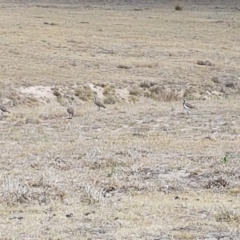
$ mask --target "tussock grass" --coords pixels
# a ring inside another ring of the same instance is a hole
[[[178,11],[182,11],[183,9],[182,5],[180,3],[176,3],[174,7],[175,10]]]

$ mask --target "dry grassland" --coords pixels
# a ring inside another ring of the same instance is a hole
[[[240,108],[239,104],[240,56],[240,18],[238,6],[182,4],[183,11],[175,11],[173,2],[166,4],[89,4],[67,5],[41,3],[0,3],[0,72],[1,100],[10,111],[0,119],[0,133],[0,239],[226,239],[240,239]],[[92,99],[95,91],[108,108],[98,111]],[[187,114],[182,108],[182,96],[198,108]],[[67,119],[66,104],[73,102],[76,114],[72,120]]]

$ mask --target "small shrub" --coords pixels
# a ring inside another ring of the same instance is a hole
[[[128,97],[129,101],[130,101],[134,103],[136,103],[138,101],[138,97],[134,95],[129,95],[129,99]]]
[[[146,63],[142,62],[144,63],[139,63],[135,64],[136,67],[141,68],[155,68],[159,66],[159,63],[157,62],[144,62]]]
[[[205,66],[203,65],[208,66],[214,66],[214,64],[208,60],[204,61],[202,60],[198,60],[197,63],[197,65],[201,65]]]
[[[212,82],[213,82],[217,84],[221,82],[220,81],[218,77],[214,76],[211,78]]]
[[[131,69],[131,67],[126,65],[121,64],[117,66],[117,68],[124,69]]]
[[[183,7],[179,4],[181,3],[176,3],[174,8],[175,8],[176,11],[182,11],[183,9]]]
[[[227,163],[229,161],[230,157],[230,153],[228,152],[226,152],[222,160],[223,163]]]
[[[144,96],[147,97],[160,101],[167,102],[175,101],[179,99],[179,92],[175,90],[169,89],[165,89],[160,86],[156,85],[153,86],[149,88],[149,91],[144,92]]]
[[[217,178],[219,179],[214,180],[210,180],[205,187],[208,189],[216,188],[220,188],[225,187],[229,185],[227,181],[221,177]]]
[[[108,85],[106,85],[103,90],[103,95],[106,96],[110,95],[114,95],[115,91],[116,90],[112,87]]]
[[[234,222],[239,224],[240,222],[240,216],[235,213],[228,211],[223,211],[219,212],[219,213],[215,215],[215,218],[217,222]]]
[[[115,104],[117,101],[116,97],[112,95],[107,96],[104,100],[104,104]]]
[[[129,92],[130,96],[131,95],[137,96],[141,94],[140,93],[138,89],[134,88],[135,89],[130,89]]]
[[[90,99],[91,97],[92,99],[93,94],[91,89],[89,88],[91,87],[85,86],[79,86],[78,88],[74,89],[74,95],[78,97],[80,99],[84,101],[86,101]]]
[[[36,118],[26,118],[25,120],[25,124],[39,124],[40,122],[40,120]]]
[[[98,86],[104,88],[107,86],[105,83],[96,83],[95,86]]]
[[[52,182],[50,179],[40,178],[39,180],[27,179],[23,176],[8,176],[1,179],[2,185],[1,184],[0,201],[1,203],[5,203],[10,206],[22,204],[36,204],[40,205],[45,204],[49,204],[53,200],[60,199],[61,201],[66,194],[61,190],[60,190],[53,180]]]
[[[145,81],[143,82],[141,82],[140,85],[141,88],[150,88],[150,86],[151,86],[149,82]]]

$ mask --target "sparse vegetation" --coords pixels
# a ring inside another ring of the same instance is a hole
[[[135,88],[133,88],[129,90],[129,94],[132,95],[137,96],[141,94],[139,89]]]
[[[114,95],[115,94],[115,90],[113,86],[105,85],[103,91],[103,95],[106,97],[110,95]]]
[[[180,96],[181,93],[175,90],[171,89],[165,89],[158,85],[154,85],[148,89],[144,94],[145,97],[147,97],[160,101],[167,102],[180,100],[178,99],[182,96]]]
[[[221,223],[225,222],[229,223],[231,222],[236,224],[236,225],[240,224],[240,215],[237,214],[231,211],[225,210],[223,210],[221,211],[215,215],[215,218],[217,222],[221,222]]]
[[[233,3],[221,3],[221,15],[212,3],[187,6],[187,11],[179,15],[168,1],[157,1],[139,2],[137,7],[141,12],[136,11],[134,3],[121,1],[117,4],[113,1],[101,5],[97,2],[60,1],[25,4],[26,0],[22,0],[20,6],[18,1],[5,1],[0,8],[1,31],[0,86],[1,104],[6,104],[10,112],[1,117],[0,187],[1,239],[148,239],[220,239],[224,236],[233,239],[239,239],[240,193],[239,162],[239,135],[240,129],[239,106],[239,74],[240,70],[237,41],[234,45],[232,40],[240,38],[240,21]],[[198,108],[186,115],[182,108],[183,95]],[[104,104],[113,104],[99,111],[92,100],[95,93]],[[70,120],[65,107],[71,102],[77,115]],[[202,58],[205,65],[196,64]],[[205,59],[210,59],[212,65],[208,65]]]
[[[104,100],[104,102],[103,100],[104,104],[115,104],[117,101],[116,97],[112,95],[108,95]]]
[[[178,11],[182,11],[183,9],[182,5],[180,3],[176,3],[174,7],[175,10]]]
[[[208,60],[204,61],[202,60],[198,60],[197,63],[199,65],[213,66],[214,66],[214,64]]]
[[[79,87],[74,89],[74,95],[78,97],[80,99],[84,101],[88,101],[89,100],[93,97],[93,93],[91,89],[87,86],[79,86]]]
[[[133,67],[125,65],[121,64],[120,63],[117,67],[117,68],[124,69],[131,69]]]
[[[227,163],[229,161],[230,157],[230,153],[228,152],[226,152],[225,155],[222,160],[223,163]]]

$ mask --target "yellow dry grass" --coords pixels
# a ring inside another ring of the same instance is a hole
[[[191,102],[198,107],[189,114],[183,111],[181,101],[158,102],[137,94],[137,103],[120,101],[99,112],[93,102],[76,102],[75,108],[76,116],[72,119],[67,119],[65,99],[49,99],[43,103],[34,100],[10,107],[11,114],[4,114],[0,122],[0,167],[1,171],[0,184],[0,237],[6,239],[214,239],[225,236],[239,239],[240,211],[240,177],[239,173],[240,139],[239,99],[236,93],[210,97],[205,101],[196,100]],[[185,90],[191,87],[207,90],[216,85],[210,80],[216,76],[225,81],[234,82],[236,89],[239,70],[240,20],[234,9],[224,8],[220,10],[199,5],[183,6],[183,11],[174,11],[174,4],[144,5],[125,5],[119,6],[112,4],[69,5],[45,4],[13,4],[1,3],[0,12],[0,73],[1,99],[12,98],[21,86],[55,86],[66,89],[66,100],[71,101],[77,91],[80,96],[86,84],[105,85],[105,94],[111,93],[113,85],[120,93],[124,88],[134,93],[141,82],[147,81]],[[199,66],[197,60],[211,61],[215,66]]]

